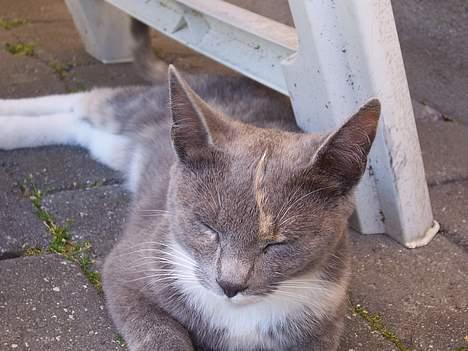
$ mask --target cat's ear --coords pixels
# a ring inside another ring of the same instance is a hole
[[[211,155],[216,150],[215,141],[224,133],[228,133],[228,128],[227,123],[212,110],[207,103],[202,100],[190,87],[186,81],[182,78],[174,66],[169,65],[169,83],[170,107],[173,123],[171,134],[174,147],[179,158],[182,162],[189,163],[198,162]]]
[[[329,182],[334,192],[341,194],[346,194],[358,183],[366,168],[368,155],[376,134],[381,108],[380,103],[376,98],[368,102],[340,128],[328,136],[322,143],[317,150],[313,158],[311,165],[314,173],[321,176]]]

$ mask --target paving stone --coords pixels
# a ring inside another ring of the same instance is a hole
[[[29,247],[47,247],[51,238],[44,225],[37,217],[31,201],[22,194],[18,185],[26,179],[29,188],[31,182],[44,192],[78,188],[107,182],[117,181],[118,174],[95,162],[83,151],[69,147],[48,147],[31,150],[0,151],[0,239],[0,257],[6,257],[17,256]],[[28,178],[31,173],[32,179]]]
[[[455,180],[468,179],[468,157],[464,150],[468,150],[468,126],[456,122],[438,121],[423,121],[419,120],[417,123],[418,131],[426,172],[426,177],[430,185],[433,185]]]
[[[23,197],[19,190],[15,188],[13,180],[0,167],[0,258],[19,256],[25,249],[32,247],[46,247],[50,237],[40,220],[35,216],[30,200]]]
[[[13,18],[24,19],[36,22],[36,21],[45,22],[61,21],[65,19],[68,19],[69,15],[64,2],[60,0],[44,0],[40,1],[36,0],[24,0],[18,1],[4,0],[0,0],[0,8],[2,9],[1,16],[6,18],[15,19]]]
[[[39,257],[25,257],[0,261],[0,269],[2,280],[0,287],[0,350],[38,350],[61,351],[87,350],[99,351],[122,350],[116,341],[117,335],[105,310],[103,299],[85,278],[78,267],[58,256],[52,255],[47,255]]]
[[[56,220],[59,224],[63,225],[70,221],[69,227],[73,240],[80,241],[90,241],[97,260],[96,264],[99,269],[102,265],[104,257],[109,253],[123,230],[123,226],[126,220],[129,200],[129,193],[124,190],[122,186],[104,186],[85,190],[66,191],[57,193],[46,196],[43,200],[43,205],[49,212],[53,214]]]
[[[15,29],[14,33],[17,37],[26,42],[31,42],[35,44],[37,53],[40,58],[47,62],[54,62],[58,61],[64,65],[69,65],[71,66],[95,64],[99,62],[86,52],[81,41],[78,33],[70,16],[66,13],[65,20],[60,22],[60,35],[57,35],[57,28],[58,24],[55,22],[41,22],[28,24]]]
[[[139,76],[131,63],[122,63],[120,64],[104,65],[100,64],[85,66],[79,66],[74,68],[68,79],[72,87],[76,86],[78,88],[83,87],[87,89],[95,87],[110,87],[134,85],[140,85],[145,83]]]
[[[0,82],[0,98],[15,98],[35,96],[58,93],[63,93],[65,90],[64,82],[57,79],[50,68],[36,58],[32,57],[20,56],[12,55],[4,49],[5,43],[10,41],[0,42],[0,59],[2,71]]]
[[[394,351],[395,347],[393,344],[384,338],[377,332],[372,330],[370,327],[360,316],[353,314],[351,310],[348,310],[345,320],[345,328],[338,351],[368,351],[372,350],[379,351]]]
[[[468,124],[468,100],[465,95],[468,90],[468,47],[467,43],[468,29],[468,2],[464,0],[430,0],[420,1],[392,0],[398,32],[410,88],[412,96],[420,101],[430,103],[441,111]]]
[[[13,179],[19,183],[33,175],[32,182],[40,189],[44,191],[51,191],[63,189],[72,189],[86,186],[90,186],[97,183],[114,182],[120,181],[120,174],[93,160],[88,153],[81,149],[76,147],[64,146],[53,146],[30,149],[25,149],[9,151],[0,151],[0,167],[4,169]]]
[[[425,247],[411,250],[407,249],[385,236],[375,235],[366,236],[352,233],[353,269],[353,278],[351,288],[352,303],[362,305],[371,313],[378,313],[386,327],[394,332],[407,345],[418,351],[436,350],[447,351],[468,345],[464,340],[468,329],[468,300],[466,294],[468,290],[468,254],[441,235],[437,236],[430,244]]]
[[[9,42],[11,42],[15,40],[16,38],[14,32],[14,30],[5,30],[0,28],[0,45],[1,43],[0,50],[2,52],[6,52],[5,47],[4,45]],[[0,17],[0,18],[4,18],[2,17]]]
[[[413,98],[412,103],[415,119],[424,121],[428,122],[448,121],[447,117],[442,113],[433,107],[426,104],[421,103]]]
[[[430,190],[434,214],[435,218],[439,221],[444,231],[444,235],[450,240],[462,247],[468,252],[468,181],[463,182],[456,182],[432,187]]]

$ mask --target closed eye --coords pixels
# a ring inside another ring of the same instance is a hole
[[[202,226],[203,226],[205,230],[204,232],[209,235],[210,235],[210,238],[212,241],[219,240],[219,232],[209,225],[203,222],[200,222]]]
[[[288,241],[283,241],[279,242],[271,242],[266,244],[263,248],[263,253],[265,253],[269,250],[273,248],[284,246],[286,246],[288,243]]]

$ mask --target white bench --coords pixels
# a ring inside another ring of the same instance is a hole
[[[298,124],[306,131],[323,131],[332,129],[339,125],[371,97],[379,97],[383,108],[378,134],[370,158],[368,170],[356,193],[357,210],[351,224],[363,234],[386,233],[410,248],[426,245],[440,228],[433,218],[417,133],[390,0],[289,0],[296,29],[279,23],[219,0],[65,0],[88,52],[104,63],[131,61],[131,40],[128,14],[191,48],[229,67],[282,93],[290,96]]]

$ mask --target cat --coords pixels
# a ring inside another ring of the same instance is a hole
[[[168,84],[159,82],[149,86],[96,89],[86,92],[14,100],[0,99],[0,149],[10,149],[58,144],[78,145],[87,149],[97,161],[122,172],[133,195],[128,223],[121,238],[107,258],[103,270],[103,285],[108,311],[131,351],[178,350],[299,350],[332,351],[337,349],[342,331],[346,296],[350,272],[347,244],[347,221],[353,210],[351,195],[366,168],[367,157],[376,133],[380,111],[378,99],[371,100],[337,130],[322,135],[302,133],[296,125],[288,99],[265,89],[245,78],[181,74],[171,65],[168,69]],[[146,26],[134,22],[134,33],[141,50],[148,50],[149,37]],[[155,78],[163,68],[152,66],[149,76]]]

